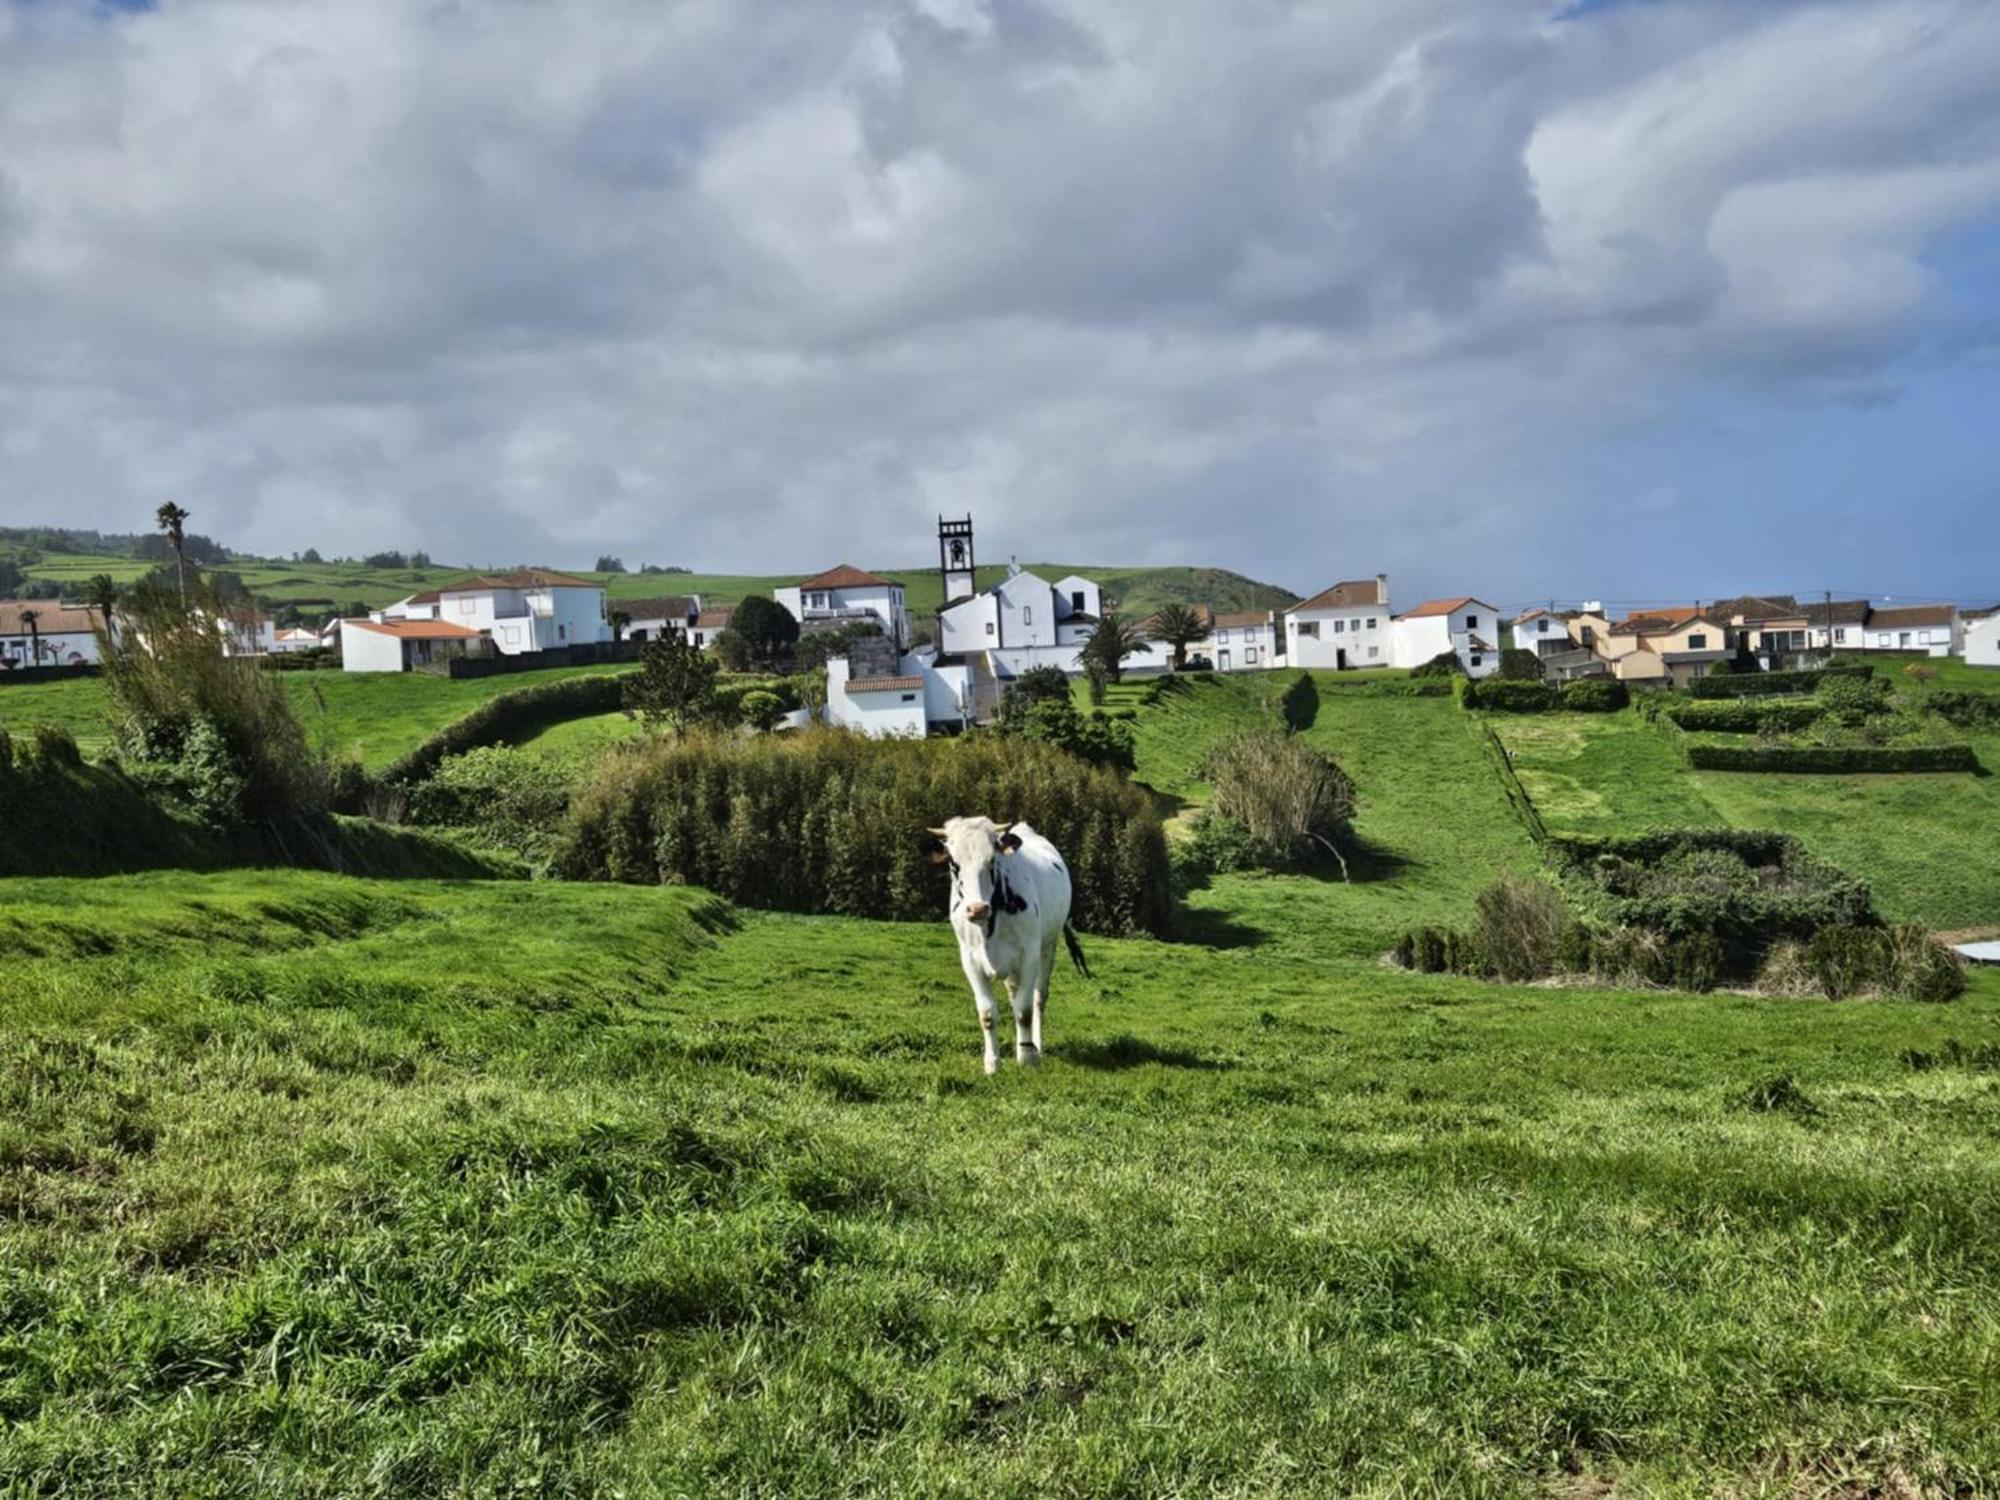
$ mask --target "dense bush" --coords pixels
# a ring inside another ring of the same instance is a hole
[[[1781,745],[1723,746],[1692,744],[1684,749],[1689,765],[1696,769],[1741,772],[1805,774],[1863,774],[1917,772],[1977,772],[1980,766],[1972,746],[1963,744],[1896,746],[1805,746]]]
[[[571,677],[506,692],[491,698],[435,734],[384,770],[380,779],[389,784],[410,784],[427,778],[446,757],[516,739],[556,723],[614,712],[622,707],[624,686],[632,674]]]
[[[33,728],[29,749],[30,764],[39,769],[73,768],[82,766],[81,753],[71,731],[65,726],[38,722]]]
[[[1573,712],[1612,712],[1625,708],[1631,699],[1626,683],[1610,676],[1575,678],[1561,686],[1560,693],[1562,707]]]
[[[1687,688],[1691,697],[1714,699],[1747,696],[1780,695],[1812,692],[1828,676],[1870,676],[1874,672],[1871,664],[1856,664],[1795,671],[1712,672],[1709,676],[1693,679]]]
[[[1069,678],[1059,667],[1040,666],[1027,669],[1014,679],[1000,700],[998,718],[1003,725],[1013,718],[1026,714],[1036,703],[1051,702],[1069,703],[1073,700]]]
[[[740,699],[739,710],[741,722],[746,726],[759,732],[770,732],[787,711],[780,697],[766,688],[747,691]]]
[[[271,652],[253,659],[263,670],[283,672],[334,669],[340,665],[340,653],[333,647],[314,647],[286,652]]]
[[[1964,992],[1965,982],[1962,966],[1954,954],[1924,928],[1902,924],[1890,927],[1827,927],[1814,934],[1803,948],[1803,962],[1818,990],[1834,1000],[1871,992],[1932,1002],[1949,1000]]]
[[[1330,859],[1344,863],[1341,849],[1350,839],[1355,800],[1353,783],[1333,761],[1300,738],[1266,730],[1246,730],[1213,745],[1202,763],[1201,776],[1212,786],[1209,815],[1233,821],[1247,831],[1259,853],[1258,863],[1270,868],[1310,867]]]
[[[1503,680],[1539,682],[1544,679],[1544,670],[1539,655],[1534,651],[1511,647],[1502,650],[1498,662],[1497,677]]]
[[[1411,670],[1412,678],[1442,678],[1461,677],[1466,675],[1464,666],[1455,650],[1446,650]]]
[[[1469,679],[1461,686],[1460,699],[1464,708],[1511,713],[1541,713],[1557,708],[1561,699],[1555,688],[1543,682],[1508,680],[1496,677],[1483,680]]]
[[[1684,730],[1735,733],[1782,732],[1806,728],[1818,720],[1821,710],[1817,701],[1743,699],[1727,700],[1686,700],[1674,698],[1666,700],[1664,714]]]
[[[1942,689],[1931,693],[1924,699],[1923,706],[1955,726],[1968,729],[2000,724],[2000,693],[1960,690]]]
[[[1044,699],[1033,702],[1024,710],[1018,710],[995,726],[1000,736],[1053,745],[1092,764],[1129,773],[1136,767],[1134,734],[1128,722],[1115,720],[1104,710],[1081,714],[1066,697],[1061,700]]]
[[[1302,670],[1287,687],[1279,700],[1280,712],[1286,727],[1294,733],[1310,728],[1316,721],[1320,704],[1319,693],[1312,676]]]
[[[1838,674],[1824,676],[1815,688],[1815,702],[1823,715],[1837,723],[1850,726],[1857,725],[1885,708],[1889,692],[1889,684],[1869,676]]]
[[[1544,881],[1507,875],[1482,890],[1476,899],[1479,941],[1486,962],[1501,979],[1522,981],[1544,977],[1557,971],[1565,945],[1566,934],[1576,922],[1558,891]]]
[[[741,740],[708,735],[643,741],[606,756],[575,794],[553,860],[557,871],[572,878],[700,884],[744,905],[909,920],[936,919],[945,911],[947,879],[923,848],[923,830],[958,814],[1030,823],[1058,846],[1073,875],[1078,926],[1100,932],[1166,931],[1173,907],[1164,832],[1148,794],[1112,772],[1096,768],[1052,747],[989,734],[945,740],[871,740],[839,730]]]
[[[559,759],[513,748],[485,747],[444,758],[433,775],[410,791],[407,816],[412,823],[469,830],[484,844],[535,860],[546,860],[567,810],[575,772]]]

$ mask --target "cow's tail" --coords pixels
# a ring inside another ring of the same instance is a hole
[[[1082,948],[1073,925],[1065,922],[1063,929],[1064,940],[1073,964],[1079,974],[1086,978],[1091,977],[1090,970]]]

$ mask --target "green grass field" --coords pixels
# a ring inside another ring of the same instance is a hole
[[[1358,780],[1366,879],[1229,875],[1194,893],[1180,941],[1085,939],[1095,977],[1056,977],[1043,1067],[982,1078],[975,1020],[947,927],[735,912],[699,891],[532,882],[368,881],[279,870],[0,883],[0,1494],[381,1495],[1844,1495],[1985,1494],[2000,1476],[2000,970],[1943,1006],[1494,986],[1385,968],[1378,955],[1411,924],[1463,921],[1482,885],[1536,857],[1457,703],[1327,688],[1309,735]],[[1986,784],[1973,778],[1861,778],[1815,822],[1805,789],[1757,788],[1758,807],[1725,807],[1708,777],[1649,760],[1644,725],[1622,714],[1496,721],[1562,827],[1779,817],[1928,920],[1956,911]],[[1197,683],[1134,720],[1142,779],[1197,807],[1204,746],[1265,714],[1287,674]],[[579,720],[533,742],[587,754],[608,721]],[[1973,828],[1924,864],[1953,799]],[[1904,803],[1882,781],[1926,783]]]
[[[496,694],[566,677],[632,670],[628,665],[602,665],[454,680],[419,674],[348,674],[338,671],[291,672],[280,675],[311,737],[339,757],[357,758],[372,771],[381,768]],[[19,736],[40,721],[68,726],[88,755],[99,755],[109,746],[108,695],[100,679],[82,678],[53,683],[0,684],[0,724]]]

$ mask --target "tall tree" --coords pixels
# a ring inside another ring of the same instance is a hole
[[[729,629],[742,638],[756,664],[768,667],[780,657],[787,654],[799,637],[799,622],[789,611],[767,596],[752,594],[740,602],[731,618]]]
[[[118,587],[116,582],[109,574],[99,573],[90,577],[84,585],[83,594],[86,603],[99,612],[108,641],[114,644],[116,640],[114,616],[118,598]]]
[[[156,512],[156,524],[165,533],[176,558],[177,577],[182,606],[185,610],[187,599],[187,585],[185,569],[185,557],[186,541],[185,524],[190,515],[187,510],[170,501],[161,505]]]
[[[1147,632],[1152,640],[1172,647],[1172,666],[1176,672],[1185,670],[1188,648],[1208,638],[1210,627],[1203,611],[1184,603],[1170,603],[1159,610],[1148,623]]]
[[[695,646],[681,633],[670,631],[644,647],[639,672],[625,683],[623,694],[626,709],[638,713],[649,728],[667,728],[677,735],[716,716],[715,679],[720,665]]]
[[[1145,637],[1139,626],[1116,609],[1106,609],[1083,651],[1084,659],[1098,661],[1110,683],[1122,682],[1123,661],[1141,650],[1145,643]]]

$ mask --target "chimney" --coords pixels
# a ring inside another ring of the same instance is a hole
[[[1376,578],[1379,605],[1387,606],[1389,602],[1388,577],[1387,573],[1377,573]]]

